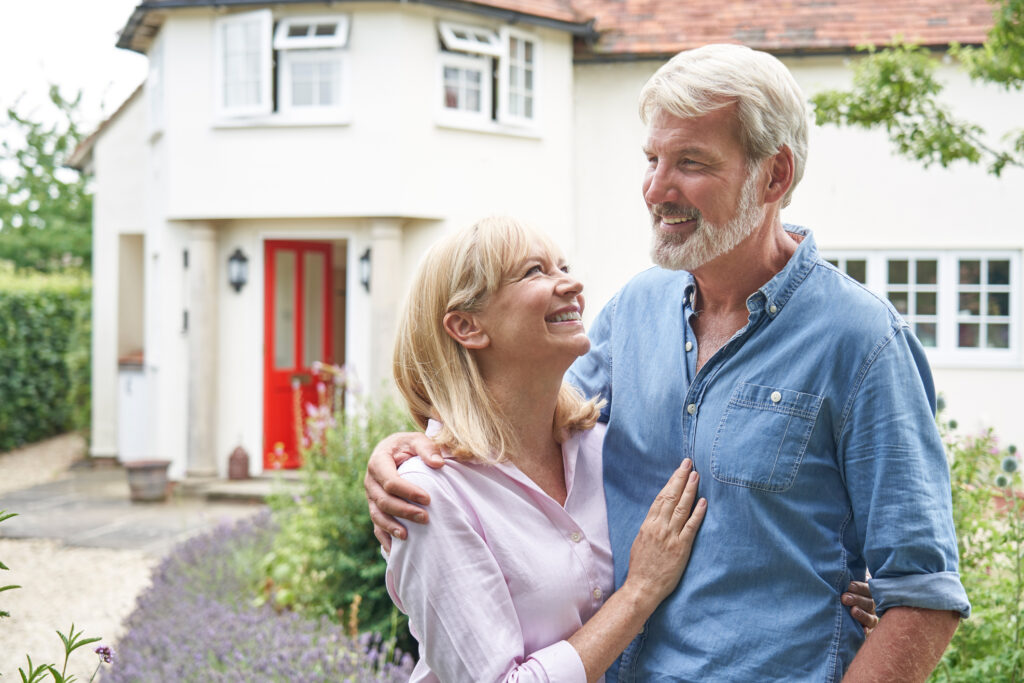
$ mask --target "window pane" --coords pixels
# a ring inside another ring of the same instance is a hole
[[[866,283],[866,260],[851,260],[847,261],[846,271],[848,275],[862,284]]]
[[[277,250],[274,257],[274,367],[278,369],[289,369],[295,367],[295,346],[294,342],[295,320],[296,255],[294,251]]]
[[[994,285],[1008,285],[1010,281],[1010,262],[1007,260],[990,260],[988,263],[988,283]]]
[[[992,316],[1005,316],[1009,315],[1009,293],[989,293],[987,299],[987,307],[986,314]]]
[[[915,280],[917,284],[937,284],[937,260],[920,260],[916,262],[916,275]]]
[[[959,305],[958,310],[960,315],[980,315],[980,295],[977,293],[959,293]]]
[[[933,292],[918,292],[915,296],[915,313],[918,315],[935,315],[937,312],[937,294]]]
[[[291,24],[288,29],[288,37],[304,37],[309,34],[310,25],[304,24]]]
[[[962,348],[977,348],[979,345],[979,325],[975,324],[960,324],[958,327],[958,346]]]
[[[976,260],[961,260],[959,263],[959,284],[981,284],[980,269],[981,262]]]
[[[479,112],[481,109],[481,102],[480,91],[477,89],[471,89],[466,91],[465,105],[465,109],[470,111]]]
[[[527,96],[525,99],[524,116],[527,118],[533,118],[533,97]]]
[[[1009,325],[1003,324],[988,324],[986,331],[987,336],[986,341],[986,348],[1009,349]]]
[[[534,86],[533,81],[533,69],[526,69],[524,73],[525,77],[525,87],[528,91],[532,91]]]
[[[316,360],[324,360],[323,346],[324,324],[324,275],[325,271],[324,254],[317,252],[308,252],[303,255],[303,355],[302,360],[304,366],[308,367]]]
[[[446,85],[444,92],[444,107],[451,109],[459,109],[458,100],[458,90],[457,86],[450,85]]]
[[[902,315],[908,314],[909,310],[908,292],[899,292],[889,291],[888,297],[898,312]]]
[[[915,330],[916,335],[923,346],[933,348],[937,346],[937,327],[935,323],[916,323]]]
[[[904,260],[890,260],[888,263],[888,283],[893,284],[904,284],[908,283],[908,261]]]
[[[525,61],[528,63],[532,63],[534,58],[533,54],[534,50],[534,45],[532,41],[524,41],[523,43],[525,50]]]
[[[332,36],[336,34],[337,24],[329,23],[331,24],[319,24],[316,26],[315,33],[316,36]]]

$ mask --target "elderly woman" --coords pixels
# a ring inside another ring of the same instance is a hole
[[[549,240],[509,219],[488,219],[441,242],[430,251],[414,279],[400,326],[394,359],[395,379],[414,417],[446,455],[446,466],[436,471],[415,457],[401,465],[400,474],[430,493],[431,523],[410,526],[407,539],[394,541],[388,558],[387,587],[396,605],[407,614],[421,654],[412,681],[594,681],[599,679],[681,578],[707,505],[696,499],[698,477],[689,460],[683,462],[657,497],[632,547],[629,576],[615,593],[601,472],[602,425],[596,425],[600,407],[561,380],[566,370],[590,345],[582,323],[582,285],[570,275],[563,257]]]

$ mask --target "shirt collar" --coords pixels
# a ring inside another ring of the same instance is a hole
[[[759,294],[764,297],[764,310],[773,318],[780,312],[817,262],[818,252],[813,235],[809,229],[799,226],[784,224],[786,232],[803,237],[796,250],[783,269],[762,286],[751,298],[752,299]],[[748,298],[748,309],[751,303]]]
[[[754,313],[762,309],[773,319],[788,302],[795,290],[806,277],[818,259],[818,252],[812,231],[803,227],[784,223],[784,227],[787,232],[803,238],[784,268],[748,298],[747,303],[749,312]],[[692,311],[693,297],[696,287],[696,281],[691,273],[683,271],[683,282],[684,310]]]

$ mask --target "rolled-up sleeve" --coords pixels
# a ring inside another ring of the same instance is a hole
[[[429,492],[431,499],[429,525],[411,525],[408,540],[394,540],[388,559],[386,581],[388,592],[399,609],[409,616],[410,629],[419,642],[421,654],[432,672],[442,681],[504,681],[566,683],[583,683],[587,679],[582,661],[574,648],[565,639],[533,652],[525,652],[523,633],[502,570],[473,523],[472,513],[461,506],[457,495],[436,478],[410,473],[404,475]]]
[[[839,452],[853,510],[856,529],[871,578],[870,585],[879,615],[891,607],[904,606],[955,611],[967,618],[971,607],[958,575],[958,550],[953,521],[949,470],[944,448],[934,420],[934,390],[930,371],[919,341],[903,326],[878,343],[861,368],[860,380],[846,403]]]

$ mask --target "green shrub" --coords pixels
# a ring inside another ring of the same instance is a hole
[[[311,427],[316,433],[315,446],[303,450],[303,495],[277,494],[269,502],[280,531],[262,564],[267,580],[267,599],[280,608],[293,609],[308,616],[322,616],[352,624],[350,630],[375,631],[395,639],[403,651],[415,651],[404,617],[394,607],[386,591],[384,577],[386,567],[368,515],[362,481],[369,456],[377,442],[393,432],[411,430],[413,424],[393,400],[372,401],[347,414],[327,411],[319,416],[320,423]]]
[[[950,462],[954,517],[959,546],[961,579],[972,604],[972,616],[961,623],[931,680],[940,681],[1001,683],[1024,681],[1024,500],[1021,496],[1022,484],[1020,458],[1014,446],[1001,447],[991,431],[975,436],[957,436],[948,422],[943,426]]]
[[[75,427],[88,426],[75,416],[72,400],[79,406],[83,395],[88,393],[89,333],[80,326],[88,321],[90,313],[90,282],[87,275],[79,273],[41,275],[0,268],[0,416],[0,452],[49,437]]]

